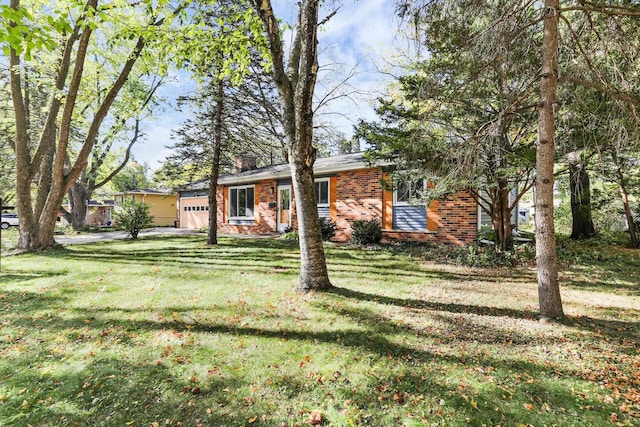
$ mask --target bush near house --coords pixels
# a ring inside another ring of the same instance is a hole
[[[337,229],[336,221],[332,221],[325,218],[320,218],[321,232],[323,241],[329,241],[335,236]]]
[[[131,235],[132,239],[137,239],[139,233],[142,229],[149,228],[153,222],[154,218],[149,212],[150,206],[142,202],[137,202],[130,200],[126,200],[123,206],[120,206],[115,209],[114,216],[118,227],[126,231]]]
[[[376,244],[380,242],[382,238],[382,229],[380,223],[375,220],[371,220],[367,221],[363,220],[355,220],[352,224],[353,234],[352,232],[351,242],[358,245],[367,245]]]

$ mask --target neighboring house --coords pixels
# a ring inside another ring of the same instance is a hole
[[[85,224],[88,226],[94,226],[96,227],[110,225],[113,220],[112,217],[113,208],[115,207],[115,202],[112,200],[89,200],[87,203],[87,207],[85,219]],[[58,216],[61,226],[68,226],[69,224],[63,216]],[[70,211],[71,206],[67,204],[63,205],[66,211]]]
[[[116,205],[120,205],[124,204],[125,200],[133,200],[138,203],[143,202],[150,207],[149,212],[154,217],[153,226],[175,226],[177,218],[176,210],[176,193],[157,190],[147,189],[138,189],[114,194],[113,195]]]
[[[385,190],[380,182],[388,177],[380,167],[365,164],[364,153],[354,153],[339,156],[317,159],[314,166],[315,181],[319,216],[335,221],[338,228],[334,241],[348,241],[351,235],[351,223],[355,220],[377,220],[383,227],[383,238],[387,241],[429,241],[456,244],[471,243],[476,237],[479,224],[477,203],[468,192],[460,192],[445,200],[434,201],[428,206],[410,204],[413,194],[418,188],[426,186],[425,182],[420,181],[407,186],[400,186],[394,191]],[[272,234],[296,227],[295,198],[292,189],[289,165],[285,164],[243,171],[219,177],[216,196],[218,207],[218,231],[222,233],[258,235]],[[208,181],[201,181],[182,188],[178,194],[179,226],[185,228],[197,228],[206,227],[208,223]]]

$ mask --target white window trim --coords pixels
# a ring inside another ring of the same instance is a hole
[[[394,184],[393,197],[393,205],[396,206],[410,206],[413,204],[409,202],[411,201],[398,201],[397,198],[397,188]],[[422,180],[423,184],[423,190],[427,190],[427,183],[426,179],[422,178],[419,178]]]
[[[228,203],[227,212],[229,220],[254,220],[255,218],[256,203],[255,202],[255,185],[244,185],[238,186],[228,187],[228,192],[227,196]],[[249,217],[250,216],[231,216],[231,191],[234,190],[247,189],[252,188],[254,192],[254,200],[253,215]]]
[[[327,194],[328,202],[326,203],[317,203],[318,208],[319,207],[330,207],[331,199],[331,189],[330,178],[323,178],[319,179],[314,180],[314,192],[315,190],[315,184],[321,182],[327,182]]]

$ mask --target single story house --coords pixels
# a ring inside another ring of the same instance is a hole
[[[112,200],[95,200],[93,199],[86,202],[85,224],[89,226],[99,227],[109,225],[113,222],[112,213],[116,203]],[[69,224],[63,216],[59,214],[58,219],[62,226],[68,226]],[[71,206],[68,204],[62,206],[68,211],[71,211]]]
[[[392,192],[380,183],[388,177],[381,167],[367,165],[362,152],[337,156],[317,159],[314,166],[315,182],[319,216],[334,221],[338,227],[334,241],[348,241],[351,234],[350,224],[355,220],[376,220],[382,225],[384,241],[406,241],[435,242],[453,244],[467,244],[474,240],[481,225],[481,216],[478,204],[469,192],[462,191],[444,200],[432,201],[429,206],[411,204],[413,192],[427,184],[421,181],[407,185],[399,185]],[[234,174],[220,176],[216,193],[218,208],[217,217],[219,233],[257,235],[274,234],[296,227],[295,196],[292,190],[290,169],[288,164],[278,165],[239,171]],[[205,228],[208,224],[208,179],[184,187],[178,191],[178,225],[183,228]]]
[[[113,194],[116,205],[120,205],[124,204],[125,200],[132,200],[139,203],[143,202],[150,206],[149,213],[154,217],[153,226],[175,226],[177,221],[176,194],[173,192],[149,189],[137,189],[135,190],[127,191]]]

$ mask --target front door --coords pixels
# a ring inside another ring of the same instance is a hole
[[[290,185],[279,185],[278,188],[278,232],[285,232],[285,230],[291,226],[291,189]]]

